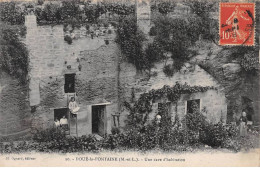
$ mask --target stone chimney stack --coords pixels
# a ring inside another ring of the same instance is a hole
[[[135,1],[136,7],[136,11],[137,23],[140,29],[146,34],[148,34],[150,30],[150,26],[151,22],[150,24],[151,13],[150,0],[137,0]]]

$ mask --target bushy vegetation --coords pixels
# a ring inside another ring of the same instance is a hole
[[[24,24],[25,18],[24,19],[25,14],[23,10],[14,2],[0,2],[0,17],[1,21],[3,21],[13,25],[19,25]]]
[[[24,35],[25,33],[24,34],[25,31],[23,27],[15,27],[2,23],[1,22],[2,26],[0,29],[0,68],[8,74],[17,78],[23,83],[25,83],[27,79],[27,75],[29,70],[29,56],[28,51],[24,43],[19,39],[19,34],[17,33],[20,33],[20,35]]]
[[[131,15],[131,16],[126,17],[121,19],[118,26],[117,33],[116,41],[120,46],[123,55],[126,57],[127,61],[135,65],[136,69],[140,71],[149,71],[149,74],[155,62],[160,61],[164,56],[159,43],[153,42],[155,43],[150,43],[146,46],[144,46],[144,42],[147,40],[143,32],[138,28],[137,21],[136,17]]]
[[[98,152],[104,150],[125,150],[146,151],[156,149],[160,149],[166,151],[189,151],[193,149],[222,148],[226,148],[236,152],[242,149],[250,149],[256,147],[249,138],[241,138],[237,137],[238,129],[236,126],[230,125],[226,125],[221,122],[214,124],[207,122],[201,112],[188,113],[194,115],[188,115],[181,121],[176,114],[174,122],[171,117],[166,108],[167,104],[163,104],[163,108],[158,113],[163,117],[159,123],[154,119],[151,123],[141,126],[134,127],[123,132],[121,132],[117,129],[111,134],[105,135],[103,139],[97,140],[93,135],[77,137],[67,136],[65,134],[62,130],[56,129],[49,129],[37,132],[34,136],[32,141],[25,141],[14,144],[12,143],[4,144],[0,143],[0,153],[25,152],[35,151],[40,152],[60,152],[64,153],[79,152]],[[258,132],[253,132],[257,141],[258,139]]]
[[[66,35],[64,38],[64,42],[65,40],[68,44],[72,44],[72,38],[70,36]]]
[[[39,8],[36,8],[36,12],[37,20],[40,23],[44,23],[48,22],[53,23],[67,23],[67,21],[71,19],[75,19],[78,23],[83,23],[87,22],[92,23],[96,23],[100,15],[110,12],[110,16],[115,14],[121,16],[125,16],[130,14],[134,14],[134,9],[135,9],[133,5],[129,5],[113,3],[108,3],[90,4],[89,2],[71,1],[62,1],[62,5],[61,6],[59,5],[50,3],[45,5],[43,9]]]
[[[118,26],[117,33],[116,42],[119,44],[122,52],[125,56],[128,61],[129,62],[135,65],[138,70],[140,70],[145,69],[147,61],[148,62],[149,62],[145,56],[145,54],[143,48],[143,43],[146,39],[143,33],[138,27],[136,18],[133,16],[128,16],[120,21],[119,28]]]
[[[230,50],[232,50],[236,51],[231,55],[236,56],[237,60],[240,61],[240,64],[244,71],[248,73],[256,73],[257,70],[259,70],[259,57],[258,55],[259,51],[257,43],[255,47],[249,47],[237,48],[235,47]]]
[[[152,11],[156,11],[155,10],[164,15],[166,15],[171,12],[173,12],[175,7],[176,7],[176,3],[172,1],[167,1],[169,2],[161,2],[157,4],[153,4],[151,7]]]
[[[174,18],[167,16],[158,16],[154,21],[155,26],[151,28],[150,34],[155,36],[154,43],[160,44],[160,49],[163,53],[167,52],[171,52],[171,57],[173,60],[173,64],[165,66],[164,71],[167,76],[172,76],[175,72],[180,70],[184,64],[186,62],[197,52],[192,48],[197,40],[203,39],[210,40],[214,42],[216,41],[218,33],[217,32],[218,26],[217,21],[209,17],[209,12],[213,7],[215,5],[207,2],[200,2],[194,1],[196,2],[186,3],[194,10],[192,10],[194,14],[189,15],[184,18]],[[199,6],[202,8],[197,9],[197,6]]]

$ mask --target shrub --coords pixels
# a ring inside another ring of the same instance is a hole
[[[66,35],[64,38],[64,39],[68,44],[72,44],[72,38],[70,36]]]
[[[125,56],[128,61],[129,62],[135,65],[135,66],[138,70],[142,70],[146,67],[148,60],[146,60],[144,53],[143,47],[143,43],[146,39],[144,33],[138,28],[136,18],[132,16],[131,16],[124,18],[121,22],[118,29],[117,30],[117,34],[116,41],[120,46],[122,52]]]
[[[164,66],[163,71],[166,76],[171,77],[173,76],[174,72],[173,68],[172,70],[172,65],[168,64],[169,65]]]
[[[163,2],[159,3],[157,9],[158,7],[158,10],[161,14],[166,15],[171,12],[173,12],[176,5],[176,3],[172,2],[168,1],[170,2]]]
[[[37,1],[38,5],[43,5],[44,4],[44,0],[39,0]]]
[[[87,23],[85,27],[87,31],[90,29],[90,25],[88,24]]]
[[[156,36],[157,32],[156,33],[156,29],[153,25],[153,28],[152,26],[149,32],[149,35],[152,36]]]
[[[114,21],[109,21],[109,22],[113,27],[117,28],[118,24],[118,22]]]
[[[25,20],[25,14],[21,7],[18,6],[16,2],[1,2],[0,5],[0,20],[6,22],[7,22],[12,25],[20,25],[24,24]]]
[[[253,71],[254,73],[254,71],[258,70],[259,66],[258,56],[258,52],[252,51],[250,51],[244,55],[241,60],[240,64],[244,70],[248,72]]]
[[[66,138],[66,134],[62,131],[60,129],[52,128],[51,129],[43,130],[44,131],[37,130],[37,131],[33,137],[33,140],[40,143],[42,142],[46,142],[55,141],[64,140]]]
[[[65,132],[61,130],[53,128],[52,129],[42,130],[44,131],[39,131],[33,136],[33,140],[39,145],[35,149],[41,152],[50,152],[54,151],[61,152],[59,151],[66,152],[71,152],[92,151],[97,151],[99,150],[97,141],[95,137],[91,135],[78,137],[66,136]]]
[[[118,127],[114,127],[111,129],[111,133],[114,135],[115,134],[119,134],[120,133],[120,129]]]
[[[112,34],[112,30],[109,29],[108,32],[108,34]]]

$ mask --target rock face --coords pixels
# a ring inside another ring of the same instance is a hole
[[[228,109],[228,113],[227,117],[228,121],[237,121],[241,115],[243,110],[247,111],[248,117],[252,120],[254,124],[259,124],[260,117],[259,114],[260,113],[259,104],[260,93],[259,88],[259,71],[254,73],[246,72],[242,69],[239,63],[239,58],[236,56],[234,56],[235,51],[232,48],[228,49],[223,49],[219,50],[219,48],[213,48],[212,50],[215,55],[210,56],[211,59],[206,62],[201,62],[201,66],[208,72],[221,84],[224,89],[227,99]],[[218,50],[218,53],[214,52]]]
[[[11,77],[5,73],[1,70],[0,71],[0,138],[4,136],[8,136],[17,135],[23,134],[23,135],[30,132],[31,122],[31,117],[29,104],[28,93],[28,85],[22,85],[15,79]]]
[[[228,64],[224,64],[222,67],[224,76],[226,76],[224,77],[228,79],[232,79],[236,78],[236,75],[241,71],[241,67],[240,64],[236,63],[226,63]]]

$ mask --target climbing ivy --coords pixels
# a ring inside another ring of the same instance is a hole
[[[253,71],[253,72],[259,69],[259,65],[258,52],[254,51],[249,51],[249,52],[245,54],[242,58],[240,63],[243,69],[247,72]]]
[[[186,83],[185,84],[181,84],[177,82],[176,83],[173,87],[166,85],[162,88],[157,90],[153,89],[146,93],[143,93],[140,97],[136,102],[132,104],[125,101],[124,104],[125,108],[131,112],[128,116],[128,125],[130,126],[134,126],[143,125],[147,120],[149,114],[152,110],[152,106],[155,101],[161,99],[165,99],[171,102],[177,102],[180,98],[182,94],[189,94],[199,92],[204,92],[211,89],[215,89],[215,87],[211,86],[204,86],[206,87],[200,86],[191,86]]]

